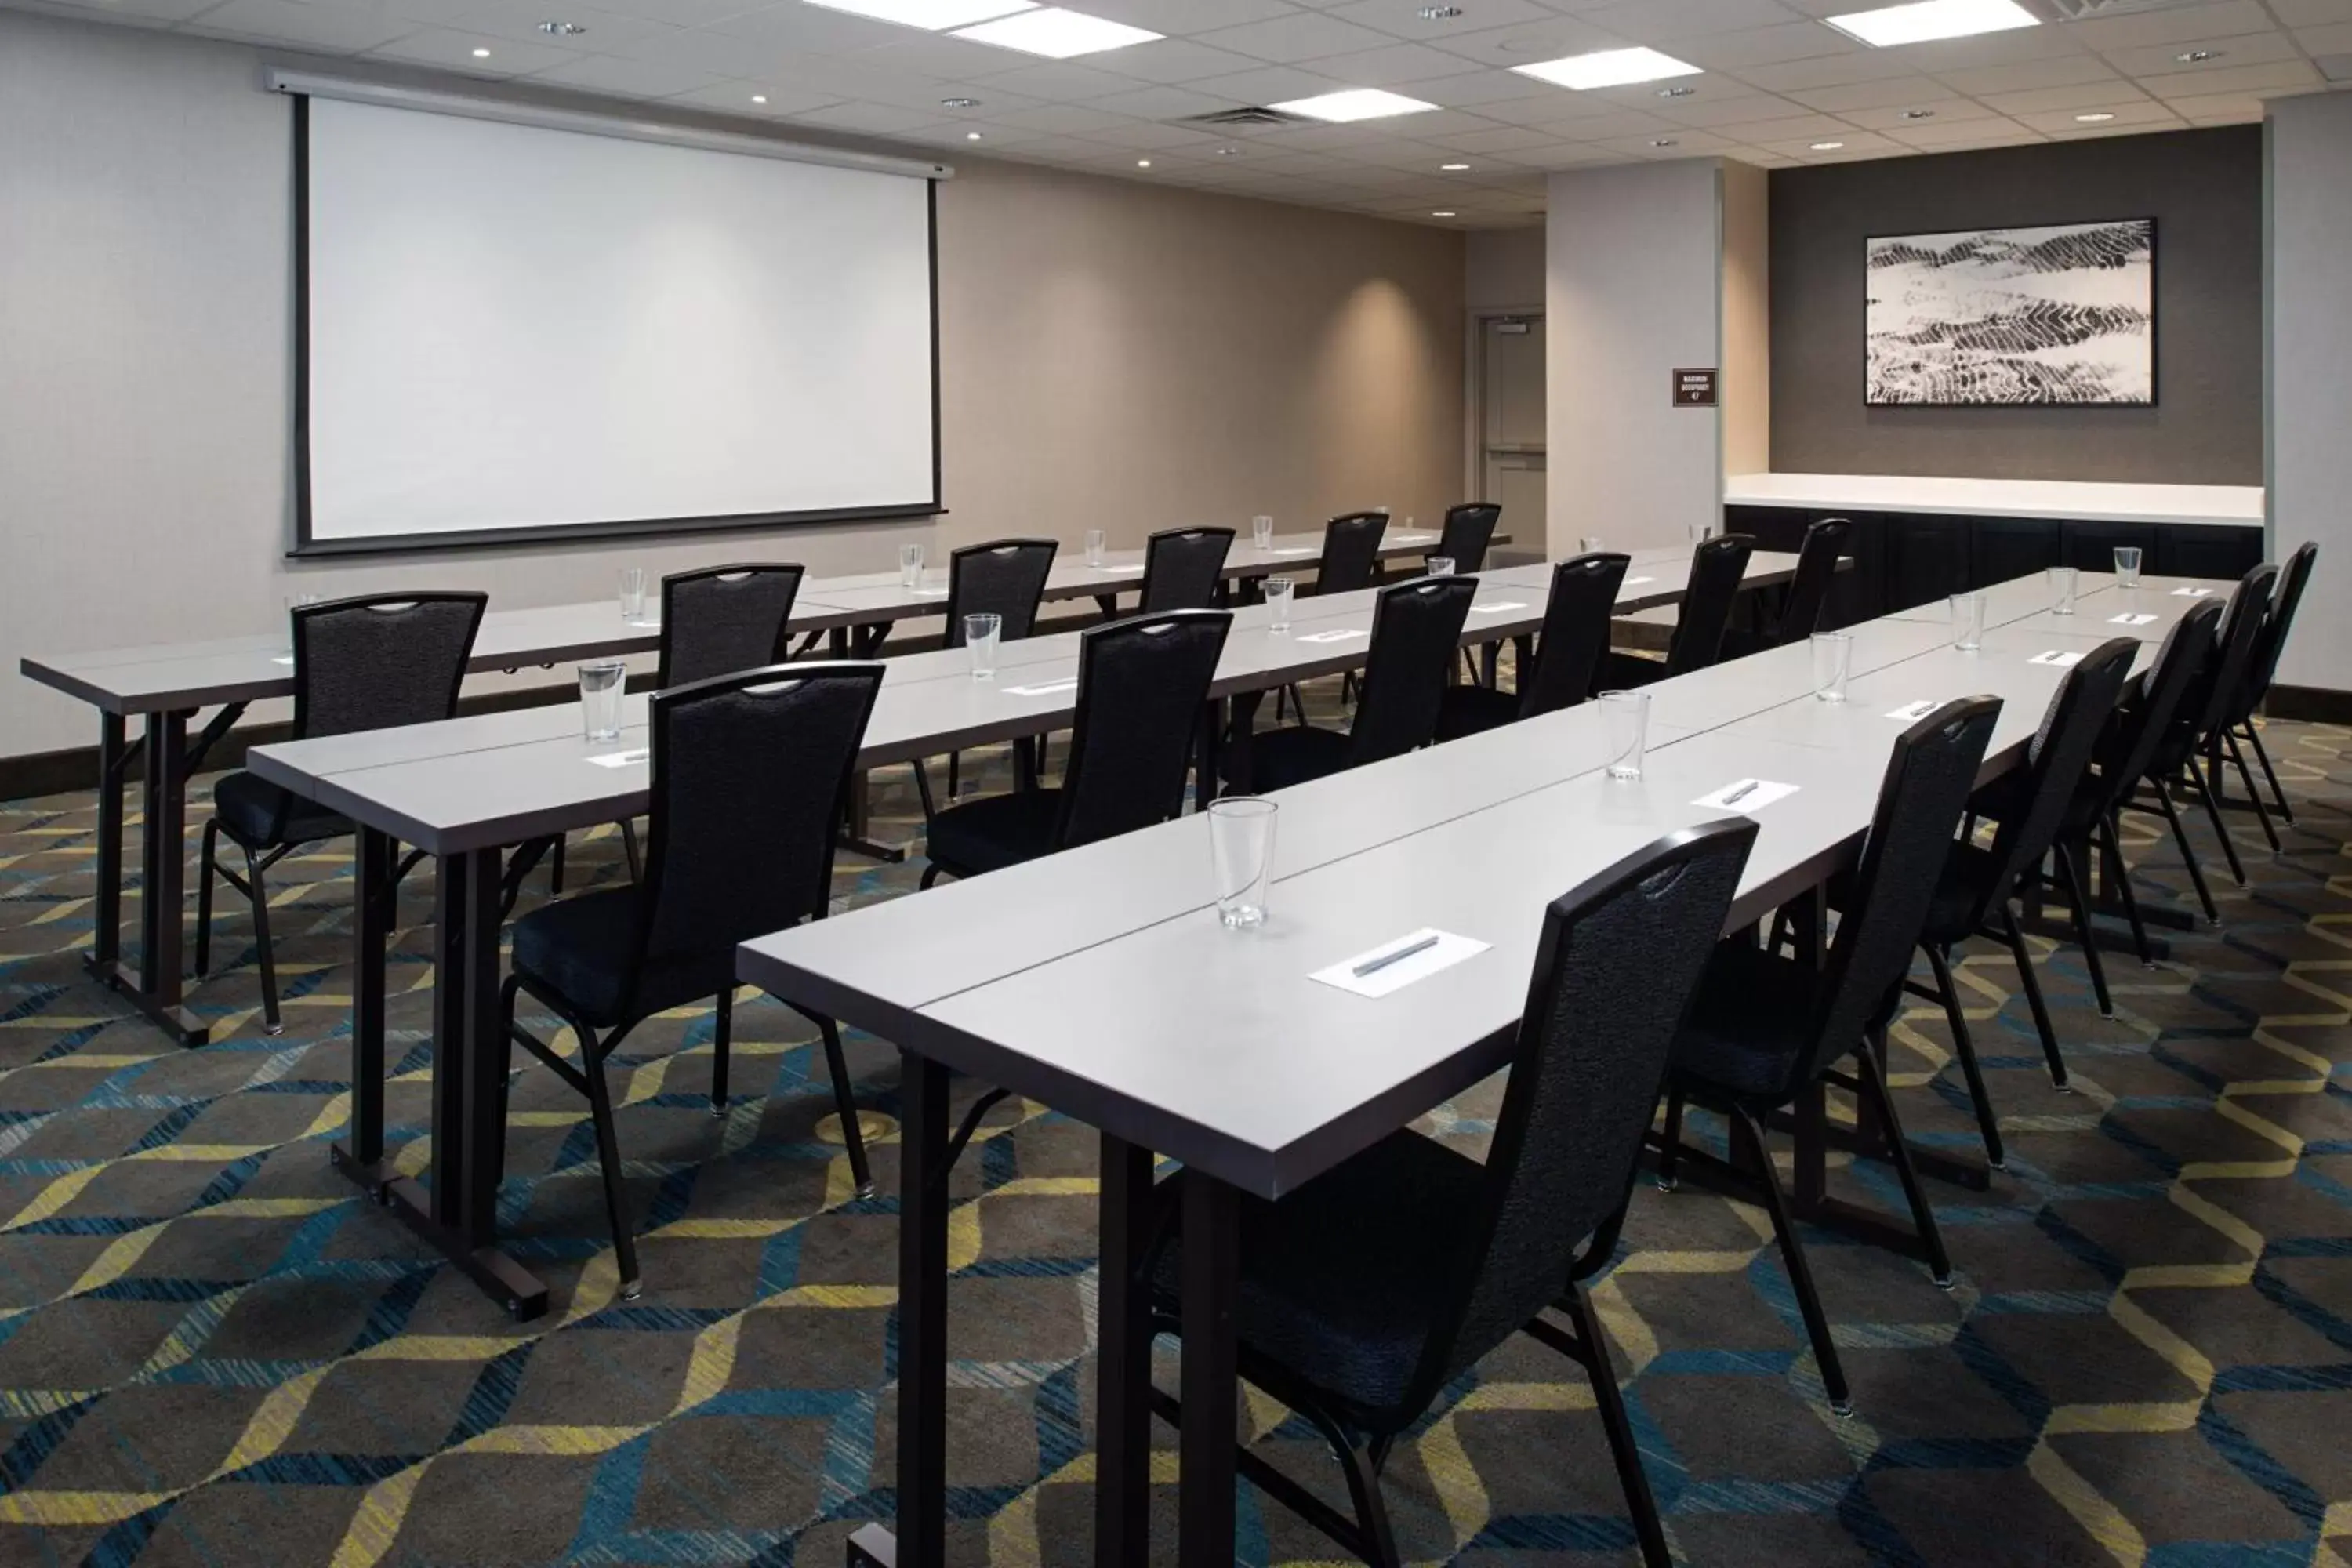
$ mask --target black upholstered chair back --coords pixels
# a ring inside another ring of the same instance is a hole
[[[298,607],[291,612],[295,687],[293,727],[296,738],[320,737],[444,720],[453,714],[488,597],[474,592],[427,592],[359,596]]]
[[[2316,542],[2306,542],[2294,552],[2281,569],[2268,616],[2252,658],[2251,669],[2236,705],[2238,711],[2231,716],[2242,722],[2259,706],[2274,679],[2277,663],[2289,635],[2317,553]]]
[[[844,661],[771,666],[656,692],[651,699],[650,836],[639,893],[639,962],[632,972],[636,977],[790,925],[822,910],[828,897],[835,824],[885,670],[881,663]]]
[[[1377,601],[1359,703],[1351,730],[1348,766],[1357,766],[1398,756],[1433,742],[1448,674],[1478,584],[1475,577],[1419,578],[1381,590]]]
[[[1185,609],[1207,609],[1214,606],[1216,593],[1235,534],[1232,528],[1198,526],[1154,532],[1148,541],[1140,597],[1142,613],[1150,614]]]
[[[1549,905],[1476,1212],[1465,1214],[1456,1311],[1426,1342],[1411,1398],[1424,1402],[1558,1299],[1572,1275],[1612,1247],[1676,1034],[1726,921],[1759,827],[1748,819],[1726,819],[1682,830],[1648,847]]]
[[[1140,616],[1089,630],[1081,638],[1079,683],[1055,847],[1069,847],[1152,826],[1180,816],[1189,761],[1232,620],[1229,611],[1186,609]]]
[[[1803,1065],[1796,1081],[1810,1080],[1852,1049],[1891,1006],[1905,975],[2002,706],[1999,698],[1986,696],[1951,700],[1911,726],[1895,742],[1849,900],[1839,920],[1816,1000],[1816,1031],[1811,1062]]]
[[[2118,637],[2105,641],[2068,669],[2046,710],[2028,751],[2021,795],[2023,804],[2005,816],[1990,847],[1994,870],[1973,917],[1979,921],[2006,904],[2018,877],[2049,853],[2104,732],[2113,720],[2140,646],[2135,638]]]
[[[1486,558],[1497,527],[1501,508],[1497,503],[1478,502],[1454,505],[1446,511],[1439,542],[1432,554],[1453,560],[1456,574],[1477,574],[1485,569]]]
[[[2248,571],[2232,592],[2219,631],[2210,677],[2195,709],[2194,734],[2200,737],[2215,731],[2232,720],[2232,704],[2249,679],[2271,611],[2273,595],[2281,573],[2275,564],[2263,563]]]
[[[726,565],[672,574],[662,579],[661,637],[656,686],[663,689],[781,663],[789,650],[787,625],[804,572],[798,563]]]
[[[1705,541],[1696,549],[1689,579],[1665,662],[1665,675],[1675,676],[1710,667],[1718,660],[1731,614],[1755,546],[1753,536],[1728,532]]]
[[[1372,585],[1378,567],[1380,547],[1388,519],[1383,511],[1347,513],[1328,521],[1315,593],[1322,595],[1360,590]]]
[[[1007,642],[1030,637],[1058,545],[1052,540],[1009,540],[964,547],[951,553],[945,647],[955,647],[964,646],[964,616],[993,612],[1001,617],[1000,637]]]
[[[1799,552],[1799,557],[1774,634],[1775,644],[1783,645],[1807,638],[1817,629],[1853,524],[1845,518],[1823,518],[1809,525]]]
[[[2161,644],[2137,700],[2118,712],[2094,754],[2101,767],[2101,815],[2121,805],[2155,766],[2158,747],[2180,720],[2181,707],[2210,671],[2221,611],[2221,603],[2208,599],[2195,604],[2174,625]]]
[[[1576,705],[1590,698],[1596,676],[1607,655],[1614,605],[1631,562],[1628,554],[1598,552],[1563,561],[1555,567],[1533,668],[1519,673],[1520,718],[1528,718]]]

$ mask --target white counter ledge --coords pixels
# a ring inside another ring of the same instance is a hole
[[[1925,477],[1759,473],[1735,476],[1726,480],[1726,505],[1844,510],[1857,511],[2041,519],[2063,521],[2262,528],[2264,522],[2264,490],[2257,487],[1995,479]]]

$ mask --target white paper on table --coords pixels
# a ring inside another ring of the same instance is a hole
[[[274,657],[272,662],[278,665],[292,666],[295,662],[294,655],[287,654]]]
[[[1885,717],[1890,720],[1905,722],[1916,722],[1936,710],[1940,704],[1936,699],[1923,699],[1887,712]]]
[[[1271,550],[1270,553],[1288,556],[1309,555],[1317,552],[1317,547],[1277,547]]]
[[[950,591],[944,587],[933,589],[918,587],[908,591],[912,596],[927,598],[937,597],[945,598]]]
[[[1429,542],[1436,539],[1437,535],[1423,532],[1399,533],[1394,538],[1394,542],[1409,544]]]
[[[2172,591],[2172,596],[2190,598],[2200,598],[2210,596],[2214,591],[2211,587],[2198,586],[2182,586]]]
[[[1528,608],[1527,602],[1500,602],[1490,604],[1475,604],[1471,608],[1472,614],[1496,614]]]
[[[2151,624],[2158,618],[2157,615],[2150,613],[2134,613],[2126,612],[2109,618],[2109,623],[2127,626],[2137,626]]]
[[[1055,680],[1028,685],[1006,687],[1003,689],[1007,694],[1025,696],[1045,696],[1073,689],[1079,684],[1076,676]]]
[[[2035,655],[2027,661],[2032,664],[2054,668],[2068,668],[2079,662],[2085,656],[2082,651],[2053,649]]]
[[[1100,574],[1139,574],[1146,569],[1139,564],[1110,565],[1089,566],[1089,570]]]
[[[1760,779],[1739,779],[1690,803],[1703,808],[1731,811],[1749,815],[1797,793],[1801,786]],[[1736,801],[1729,797],[1739,795]]]
[[[1489,943],[1461,935],[1423,928],[1383,942],[1309,975],[1315,981],[1373,999],[1383,997],[1488,950]],[[1356,967],[1398,949],[1406,948],[1432,936],[1438,938],[1434,945],[1362,976],[1354,973]]]
[[[1368,637],[1370,632],[1362,629],[1340,628],[1297,637],[1294,640],[1302,643],[1333,643]]]
[[[590,763],[610,769],[616,769],[647,762],[650,757],[650,748],[639,748],[632,750],[593,755],[585,759]]]
[[[1624,579],[1621,584],[1621,587],[1629,587],[1649,584],[1656,580],[1654,576],[1644,575]]]

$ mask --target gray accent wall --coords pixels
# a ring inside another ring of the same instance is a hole
[[[2254,485],[2263,482],[2263,145],[2261,127],[2244,126],[1788,169],[1771,174],[1771,467],[1774,471]],[[2138,216],[2157,219],[2157,405],[2153,407],[1867,407],[1864,403],[1864,239],[1869,237]]]
[[[2282,561],[2306,540],[2318,542],[2320,555],[2277,672],[2281,684],[2352,694],[2352,622],[2343,612],[2352,590],[2352,94],[2331,93],[2280,100],[2271,104],[2273,396],[2272,559]]]

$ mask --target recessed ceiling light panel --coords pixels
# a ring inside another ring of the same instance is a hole
[[[1578,90],[1632,84],[1701,73],[1701,68],[1647,47],[1634,47],[1591,53],[1510,68],[1517,72]]]
[[[1442,163],[1439,167],[1441,172],[1452,173],[1465,172],[1469,170],[1470,166],[1467,163]]]
[[[2116,117],[2114,113],[2104,111],[2079,113],[2074,117],[2076,122],[2089,124],[2103,123],[2114,121]]]
[[[1433,110],[1439,106],[1380,89],[1352,89],[1267,106],[1276,111],[1336,123],[1341,123]]]
[[[1824,18],[1830,26],[1873,47],[1884,47],[2039,26],[2041,20],[2014,0],[1916,0],[1910,3]]]
[[[1824,141],[1810,144],[1810,150],[1817,152],[1830,152],[1843,149],[1845,144],[1841,141]]]
[[[992,21],[956,30],[953,37],[1058,59],[1108,51],[1160,38],[1158,33],[1060,7],[1047,6],[1024,9]]]
[[[935,30],[961,26],[1034,8],[1035,0],[806,0],[809,4],[893,23]]]

